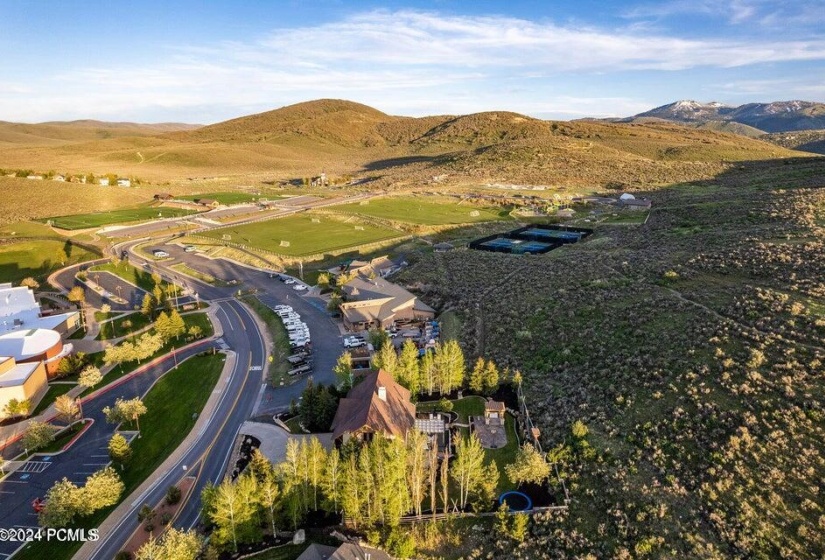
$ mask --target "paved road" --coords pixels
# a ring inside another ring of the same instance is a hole
[[[258,297],[265,304],[271,307],[280,304],[291,305],[308,325],[312,339],[314,365],[313,378],[314,383],[330,384],[336,382],[332,368],[344,349],[339,329],[332,321],[325,309],[320,309],[290,286],[270,277],[268,273],[220,259],[210,259],[195,253],[187,253],[178,245],[166,245],[162,247],[172,257],[162,262],[165,267],[182,261],[192,268],[224,280],[237,280],[238,285],[228,288],[219,288],[196,281],[170,270],[163,270],[163,274],[173,276],[176,282],[198,293],[199,297],[209,299],[219,299],[229,297],[240,288],[258,290]],[[306,384],[300,381],[292,385],[284,387],[267,387],[258,414],[270,414],[287,410],[292,400],[298,398]],[[130,257],[134,261],[140,257]]]
[[[116,427],[106,422],[102,409],[107,406],[112,406],[117,398],[128,398],[143,395],[157,378],[174,365],[171,355],[168,359],[84,404],[84,416],[95,422],[78,441],[66,452],[48,457],[38,457],[28,462],[19,470],[0,482],[0,528],[37,527],[37,517],[31,506],[33,500],[44,495],[54,482],[65,477],[77,484],[83,484],[88,475],[108,464],[107,444]],[[179,360],[191,356],[211,345],[208,340],[196,347],[178,353]],[[18,547],[17,543],[0,542],[0,555],[9,554]]]
[[[212,421],[206,424],[199,438],[191,448],[185,451],[174,468],[157,478],[151,490],[132,503],[129,511],[119,522],[110,534],[103,535],[94,554],[88,560],[109,560],[121,549],[134,531],[138,528],[137,513],[143,503],[155,504],[161,500],[169,486],[176,483],[187,472],[196,476],[196,482],[189,498],[183,503],[175,526],[188,527],[196,524],[200,511],[200,494],[208,481],[217,482],[222,478],[240,425],[251,415],[259,396],[262,382],[261,373],[265,358],[263,340],[252,317],[242,305],[235,301],[229,300],[219,303],[218,317],[224,327],[224,341],[238,354],[234,370],[225,387],[219,389],[224,393],[212,416]],[[188,470],[183,470],[184,464]]]

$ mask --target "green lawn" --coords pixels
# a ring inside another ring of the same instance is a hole
[[[403,234],[392,229],[361,223],[355,218],[348,221],[335,219],[325,216],[315,216],[304,214],[300,215],[204,232],[204,236],[220,241],[227,235],[232,243],[246,245],[288,256],[301,256],[334,251],[399,237]]]
[[[484,414],[484,409],[485,399],[479,396],[468,396],[461,399],[452,400],[453,407],[452,411],[458,413],[458,423],[467,423],[469,420],[469,416],[478,416]],[[427,402],[421,402],[417,404],[417,410],[421,412],[429,412],[435,410],[441,410],[439,406],[439,401],[431,401]]]
[[[117,265],[109,262],[95,266],[89,269],[88,276],[91,280],[95,280],[95,271],[102,271],[109,272],[136,286],[148,292],[152,291],[155,285],[150,272],[145,270],[140,269],[124,261],[120,261]],[[162,280],[161,285],[162,289],[166,290],[168,285],[166,281]]]
[[[46,277],[53,271],[68,265],[99,258],[99,255],[73,244],[69,241],[47,239],[45,240],[23,240],[5,244],[0,244],[0,277],[5,282],[17,283],[24,278],[31,276],[37,279],[42,284]]]
[[[152,220],[152,219],[184,216],[196,213],[196,211],[177,208],[143,206],[139,207],[92,213],[50,217],[38,220],[43,223],[50,221],[56,227],[69,230],[81,229],[95,227],[100,227],[105,225]]]
[[[104,384],[108,384],[132,372],[146,362],[169,352],[174,348],[179,348],[193,342],[184,337],[177,339],[173,339],[161,348],[158,352],[141,363],[135,362],[128,362],[117,366],[104,376]],[[213,332],[213,327],[206,313],[193,313],[193,314],[182,315],[188,330],[190,326],[196,325],[200,327],[204,338],[211,336]],[[100,368],[105,365],[103,361],[104,352],[99,352],[88,355],[94,365]],[[103,384],[95,388],[85,390],[80,396],[84,396],[103,386]],[[75,375],[64,379],[76,380]],[[149,334],[154,332],[150,329]]]
[[[192,414],[201,412],[220,375],[225,357],[221,354],[194,357],[181,364],[177,370],[172,370],[159,380],[143,399],[148,411],[140,420],[142,438],[135,438],[131,444],[134,459],[121,475],[125,488],[121,499],[128,497],[180,444],[192,428],[196,420]],[[43,540],[29,545],[14,557],[19,560],[38,560],[47,558],[51,560],[70,559],[82,545],[82,541],[63,542]],[[97,527],[113,510],[116,505],[100,511],[80,521],[76,526],[87,528]]]
[[[218,279],[211,275],[194,269],[183,263],[179,263],[169,267],[183,274],[184,274],[200,280],[211,285],[222,287],[229,285],[225,281]]]
[[[242,192],[214,192],[195,195],[187,195],[175,197],[176,199],[193,201],[197,199],[212,199],[217,201],[221,204],[228,205],[255,202],[260,196]],[[272,199],[273,197],[269,196],[264,198]]]
[[[67,444],[68,444],[85,425],[85,423],[77,422],[60,434],[50,443],[44,447],[36,451],[39,453],[54,453],[61,450]]]
[[[481,207],[468,204],[459,204],[453,201],[436,202],[424,201],[414,198],[394,197],[369,200],[364,204],[356,203],[330,207],[329,210],[360,214],[368,216],[402,222],[424,225],[442,225],[472,223],[476,222],[500,220],[506,218],[506,212],[503,216],[497,209]]]
[[[288,335],[281,319],[276,313],[253,296],[245,296],[240,300],[250,306],[266,325],[274,344],[273,349],[274,354],[272,363],[268,365],[268,378],[273,386],[278,385],[281,381],[288,382],[286,373],[289,369],[289,363],[285,360],[290,354],[290,348]]]
[[[98,340],[106,340],[126,335],[145,327],[150,323],[149,317],[139,312],[127,314],[101,324],[101,328],[96,338]],[[132,324],[127,328],[124,326],[128,322]]]
[[[34,410],[31,415],[36,416],[46,409],[57,397],[64,394],[73,388],[76,385],[67,383],[54,383],[49,385],[47,392]]]
[[[485,449],[485,464],[493,460],[496,464],[500,475],[498,487],[499,493],[509,490],[513,490],[517,487],[508,478],[505,470],[505,466],[514,462],[519,446],[515,428],[515,421],[511,415],[507,414],[505,418],[505,425],[507,433],[507,446],[497,449]]]

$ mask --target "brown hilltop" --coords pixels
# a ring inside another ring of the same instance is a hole
[[[164,180],[207,175],[266,175],[271,178],[305,176],[324,169],[332,173],[383,176],[385,185],[417,183],[447,173],[454,182],[492,180],[519,183],[582,185],[594,187],[619,181],[632,184],[680,181],[709,177],[733,161],[756,160],[796,156],[800,153],[759,140],[711,130],[702,130],[665,122],[617,123],[598,121],[552,122],[504,111],[413,118],[389,115],[371,107],[351,101],[324,99],[292,105],[191,130],[157,131],[154,135],[129,134],[113,125],[107,129],[119,132],[109,138],[79,134],[71,141],[50,132],[47,142],[13,134],[0,145],[0,167],[127,173],[149,179]],[[88,124],[77,124],[67,129],[95,129]]]

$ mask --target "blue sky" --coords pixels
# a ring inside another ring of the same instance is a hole
[[[344,0],[208,2],[144,0],[130,4],[103,1],[0,0],[0,120],[27,122],[89,118],[120,121],[210,123],[320,97],[350,99],[398,115],[457,114],[488,110],[512,110],[541,118],[568,119],[586,116],[626,116],[679,99],[714,100],[731,104],[794,99],[825,101],[825,0],[700,0],[551,2],[517,0],[350,2]]]

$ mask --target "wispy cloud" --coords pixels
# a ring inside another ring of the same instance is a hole
[[[609,29],[498,16],[447,16],[432,12],[378,10],[315,26],[276,30],[255,40],[174,46],[163,60],[138,67],[72,67],[57,77],[25,84],[28,92],[14,92],[19,85],[6,83],[0,93],[0,118],[27,120],[89,116],[105,118],[140,118],[141,114],[180,115],[191,121],[207,122],[236,115],[249,109],[262,110],[286,103],[321,97],[345,97],[373,104],[387,111],[404,114],[441,113],[503,108],[538,114],[618,114],[647,100],[605,95],[591,97],[572,91],[573,85],[562,83],[570,77],[606,73],[618,76],[641,72],[672,72],[701,68],[730,68],[773,63],[825,60],[825,38],[754,41],[735,39],[690,39],[634,28]],[[731,19],[745,20],[756,16],[751,4],[741,1],[726,5]],[[712,2],[698,2],[699,9],[711,9]]]

